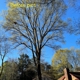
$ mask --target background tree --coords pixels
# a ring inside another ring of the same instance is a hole
[[[14,61],[16,60],[12,60],[10,59],[9,61],[5,61],[3,64],[4,68],[3,67],[3,72],[1,77],[0,80],[17,80],[18,68],[17,62]]]
[[[60,50],[56,51],[56,52],[53,57],[52,62],[53,71],[54,69],[57,73],[57,76],[56,73],[54,73],[57,80],[63,73],[63,69],[67,67],[70,68],[72,68],[72,65],[68,62],[68,58],[69,54],[67,54],[71,52],[68,50]]]
[[[39,4],[41,5],[37,4],[34,0],[33,2],[31,1],[32,3],[35,2],[36,6],[37,7],[28,7],[30,8],[25,7],[13,8],[9,7],[7,14],[5,17],[6,20],[3,26],[7,31],[9,31],[12,36],[10,37],[10,41],[11,39],[13,43],[15,47],[15,48],[21,45],[22,45],[26,46],[24,47],[30,49],[32,53],[34,61],[37,71],[39,80],[43,80],[41,78],[41,70],[40,63],[42,50],[45,46],[50,47],[55,49],[59,47],[54,44],[57,41],[64,42],[63,37],[63,32],[67,30],[67,26],[68,26],[65,21],[62,20],[62,17],[65,12],[67,8],[64,2],[59,0],[55,0],[47,6],[45,5],[47,4]],[[24,4],[26,5],[29,1],[29,0],[28,1],[24,0],[25,1],[21,0],[13,0],[15,1],[10,0],[12,1],[9,0],[9,2]],[[35,58],[36,56],[37,60],[35,62]]]
[[[1,63],[0,74],[0,78],[1,76],[3,71],[3,67],[5,66],[3,66],[4,60],[5,59],[7,54],[8,54],[10,46],[8,43],[7,38],[4,36],[0,35],[0,59]]]
[[[75,69],[80,67],[80,57],[79,59],[80,55],[80,50],[78,49],[71,48],[70,51],[72,52],[69,54],[70,58],[69,56],[69,61],[72,65],[73,67],[74,72],[75,71],[77,70]]]
[[[33,67],[31,60],[30,60],[28,55],[26,54],[21,54],[19,59],[18,57],[19,64],[18,62],[18,71],[19,75],[18,79],[20,80],[24,80],[25,79],[26,80],[28,80],[26,79],[31,80],[35,77],[36,73]]]

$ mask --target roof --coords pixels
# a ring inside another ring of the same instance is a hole
[[[70,72],[72,75],[79,79],[80,79],[80,72]]]
[[[67,79],[72,80],[80,80],[80,72],[69,72],[69,69],[65,68],[64,71],[64,75],[57,80],[63,80]]]

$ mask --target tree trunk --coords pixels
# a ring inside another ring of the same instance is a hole
[[[41,69],[40,59],[41,55],[41,50],[38,50],[40,51],[36,53],[38,53],[37,58],[37,70],[38,76],[38,80],[42,80]]]
[[[37,66],[38,78],[40,80],[42,80],[41,71],[41,69],[40,60],[38,60]]]

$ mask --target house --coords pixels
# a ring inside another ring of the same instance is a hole
[[[64,75],[57,80],[80,80],[80,72],[70,72],[69,69],[65,68],[64,71]]]

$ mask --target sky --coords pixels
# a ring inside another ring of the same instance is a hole
[[[78,36],[73,35],[75,34],[70,34],[66,33],[64,34],[66,42],[65,44],[61,44],[62,48],[63,49],[68,48],[69,50],[72,46],[73,47],[77,49],[79,49],[80,47],[80,45],[76,44],[76,40],[80,37]],[[43,60],[51,64],[51,61],[53,56],[55,52],[55,51],[50,48],[45,48],[42,53],[44,53],[42,55],[42,59],[45,59]],[[74,25],[74,21],[79,19],[79,14],[80,12],[73,10],[75,9],[69,8],[66,15],[65,20],[67,18],[71,18],[73,22]],[[6,1],[5,0],[1,0],[0,3],[0,22],[3,20],[2,13],[4,10],[7,10],[6,3]],[[14,50],[10,52],[9,55],[8,54],[6,59],[9,58],[14,58],[14,59],[20,56],[19,55],[18,52],[19,54],[18,50]],[[0,33],[1,36],[3,33]],[[31,58],[31,54],[29,54],[30,56]],[[30,52],[29,50],[28,52]],[[0,30],[1,30],[1,29],[0,28]]]

